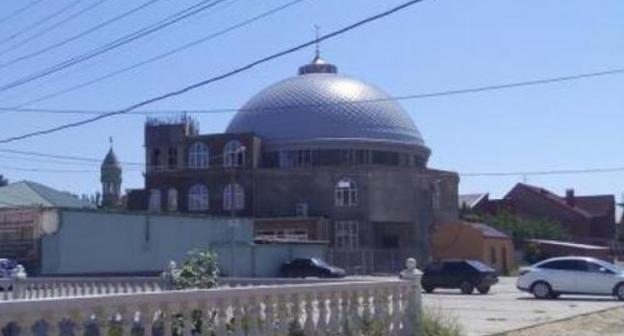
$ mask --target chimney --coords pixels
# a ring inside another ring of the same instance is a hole
[[[566,189],[566,193],[565,200],[566,204],[572,207],[576,206],[575,205],[575,196],[574,189]]]

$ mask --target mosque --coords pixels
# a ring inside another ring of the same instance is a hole
[[[186,116],[170,120],[148,119],[145,125],[145,188],[128,191],[127,209],[249,218],[254,218],[256,240],[328,241],[328,260],[352,271],[366,272],[399,270],[407,256],[416,256],[421,263],[431,259],[430,235],[436,225],[454,222],[458,217],[458,175],[454,172],[431,169],[426,166],[431,152],[410,116],[397,101],[377,87],[339,73],[336,66],[323,60],[318,53],[312,62],[299,68],[298,74],[267,87],[251,98],[233,117],[223,134],[200,134],[197,122]],[[110,204],[119,204],[121,175],[112,151],[101,170],[108,173],[104,188],[104,200]]]

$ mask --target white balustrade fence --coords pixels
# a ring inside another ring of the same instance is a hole
[[[317,282],[310,284],[290,284],[241,287],[131,294],[102,294],[86,297],[60,298],[9,301],[0,303],[0,327],[4,336],[19,336],[26,335],[49,336],[57,335],[120,336],[232,335],[236,336],[339,335],[416,335],[420,308],[420,278],[411,280]]]
[[[70,297],[79,297],[109,294],[130,294],[154,292],[160,292],[168,289],[166,284],[161,277],[34,277],[19,279],[0,279],[0,302],[7,301],[29,299],[40,299]],[[331,283],[347,281],[356,281],[351,279],[318,279],[312,278],[304,279],[282,278],[220,278],[219,287],[234,287],[268,285],[298,284]]]

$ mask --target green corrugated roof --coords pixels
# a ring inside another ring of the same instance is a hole
[[[94,208],[93,204],[86,202],[67,192],[62,192],[35,182],[27,181],[20,181],[0,188],[0,208],[32,206],[54,207],[73,208]]]

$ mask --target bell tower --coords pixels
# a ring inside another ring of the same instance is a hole
[[[121,166],[113,150],[113,142],[111,137],[110,139],[110,148],[105,158],[102,163],[101,168],[102,198],[102,206],[106,208],[117,207],[121,205],[121,194],[122,172]]]

